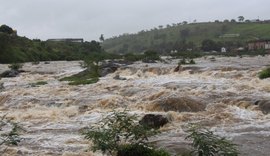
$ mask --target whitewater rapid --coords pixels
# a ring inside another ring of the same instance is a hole
[[[7,114],[7,118],[17,122],[26,130],[21,136],[23,139],[17,147],[2,147],[0,151],[5,149],[5,155],[102,155],[98,153],[92,153],[89,149],[91,142],[83,139],[79,131],[84,128],[97,122],[113,110],[122,110],[128,106],[131,112],[142,116],[147,113],[162,114],[170,118],[170,123],[161,128],[162,133],[149,140],[158,147],[166,148],[172,153],[178,153],[190,147],[190,142],[186,140],[185,126],[191,123],[196,123],[212,130],[217,134],[228,138],[238,145],[241,155],[266,156],[270,153],[270,115],[264,114],[254,103],[259,100],[270,100],[270,79],[260,80],[257,75],[259,71],[270,64],[270,56],[259,56],[255,57],[216,57],[215,61],[208,58],[195,59],[196,65],[183,65],[179,71],[174,72],[179,60],[172,60],[171,62],[150,64],[138,62],[120,67],[116,72],[101,78],[96,84],[71,86],[64,82],[59,81],[60,78],[74,74],[83,70],[78,61],[63,61],[46,63],[42,62],[36,65],[29,63],[24,64],[23,68],[24,72],[14,78],[1,78],[0,83],[3,83],[4,89],[0,91],[0,116]],[[158,104],[171,98],[178,99],[184,99],[185,107],[193,106],[189,109],[200,109],[196,102],[204,105],[203,111],[162,111]],[[47,84],[34,87],[29,84],[45,80]],[[0,65],[0,73],[8,69],[7,65]],[[116,74],[127,80],[114,80]]]

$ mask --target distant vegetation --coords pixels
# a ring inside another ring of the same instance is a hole
[[[221,47],[226,47],[227,53],[222,55],[234,56],[237,55],[234,50],[240,47],[245,48],[247,41],[262,38],[270,38],[270,22],[259,22],[253,23],[248,20],[242,21],[243,17],[239,16],[238,19],[239,22],[226,20],[223,22],[218,21],[206,23],[193,23],[189,24],[186,22],[164,26],[160,26],[150,30],[144,30],[134,34],[124,34],[117,37],[106,39],[104,39],[103,33],[100,37],[101,43],[96,41],[86,42],[81,43],[69,42],[42,41],[38,39],[31,40],[25,37],[17,36],[17,32],[7,25],[0,26],[0,63],[36,62],[43,61],[70,60],[82,60],[86,58],[93,58],[98,59],[102,58],[111,59],[124,59],[131,62],[135,61],[156,62],[152,60],[160,60],[159,55],[170,55],[177,58],[195,58],[206,54],[200,52],[202,51],[214,52],[220,51]],[[260,51],[255,54],[265,54],[265,51]],[[240,55],[248,53],[242,51]]]
[[[270,77],[270,67],[267,68],[262,70],[259,74],[259,78],[261,79],[265,79]]]
[[[178,24],[167,25],[166,27],[162,26],[149,30],[143,30],[135,34],[124,34],[117,37],[113,37],[105,40],[102,44],[103,48],[108,52],[113,53],[119,53],[123,54],[132,53],[141,53],[150,49],[162,54],[167,54],[172,51],[177,52],[194,51],[192,52],[205,51],[220,51],[221,47],[226,47],[227,51],[232,51],[237,48],[246,46],[246,42],[251,40],[267,38],[270,38],[270,22],[259,22],[253,23],[247,20],[243,23],[243,17],[239,16],[239,22],[226,20],[223,22],[218,21],[206,23],[195,23],[187,24],[187,22],[178,23]]]
[[[95,52],[102,53],[105,51],[101,47],[99,42],[94,41],[81,43],[65,42],[42,41],[38,39],[31,40],[25,37],[21,37],[16,35],[11,28],[3,24],[0,28],[0,63],[4,63],[27,62],[32,62],[56,60],[78,60],[82,59],[86,56],[90,55]]]

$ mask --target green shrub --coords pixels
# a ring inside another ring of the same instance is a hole
[[[151,148],[150,148],[146,146],[138,144],[130,144],[132,145],[128,144],[130,145],[124,145],[120,146],[120,148],[117,154],[117,156],[169,156],[171,155],[167,152],[161,149],[162,150],[158,150]]]
[[[179,62],[178,64],[180,65],[191,64],[196,64],[194,60],[192,59],[187,58],[189,59],[187,59],[183,57]]]
[[[260,72],[259,73],[259,78],[262,79],[269,78],[270,76],[270,67],[269,67],[265,69]]]
[[[96,72],[98,71],[86,70],[84,71],[83,71],[79,73],[68,77],[63,77],[65,78],[60,79],[60,81],[70,81],[69,84],[70,85],[77,85],[86,84],[90,84],[98,82],[99,78],[98,72],[97,74]]]
[[[144,62],[148,63],[149,62],[160,61],[161,59],[159,55],[156,51],[149,50],[143,53],[145,54],[141,57],[143,57],[142,60]]]
[[[235,144],[223,137],[213,134],[213,132],[206,129],[202,129],[197,126],[191,125],[187,131],[188,135],[189,134],[186,138],[187,139],[189,139],[193,141],[192,144],[194,148],[195,149],[191,152],[196,154],[199,156],[215,156],[219,155],[226,156],[236,156],[239,154]]]
[[[190,59],[189,62],[189,64],[196,64],[196,62],[192,59]]]
[[[0,145],[6,144],[7,145],[18,145],[18,144],[21,140],[21,138],[19,136],[19,130],[22,130],[20,126],[18,126],[18,124],[12,122],[6,119],[5,116],[1,116],[3,117],[0,117]],[[4,129],[8,130],[4,132],[3,129]]]
[[[35,83],[31,83],[30,86],[33,87],[44,85],[48,84],[47,83],[46,81],[39,81]]]
[[[187,64],[186,59],[184,58],[182,58],[179,62],[178,64],[180,65],[184,65]]]
[[[18,71],[21,67],[22,69],[23,64],[18,63],[14,63],[8,66],[11,70],[17,70]]]
[[[148,137],[156,134],[158,132],[155,130],[151,130],[139,124],[136,115],[129,115],[125,109],[125,111],[117,112],[115,111],[107,116],[99,122],[97,126],[92,126],[84,131],[83,134],[85,138],[93,142],[92,150],[95,151],[100,150],[104,153],[109,153],[107,154],[113,155],[117,154],[120,150],[122,152],[126,152],[129,148],[132,152],[136,148],[143,150],[148,150],[141,146],[149,147],[147,143]]]
[[[123,58],[124,60],[133,62],[138,61],[142,59],[142,55],[137,55],[132,53],[128,53],[124,55]]]

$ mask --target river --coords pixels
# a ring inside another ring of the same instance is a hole
[[[91,142],[84,140],[78,131],[98,121],[112,110],[122,110],[126,107],[130,109],[130,113],[135,113],[141,116],[149,113],[162,114],[170,118],[170,123],[161,128],[161,134],[150,139],[158,147],[165,148],[172,153],[177,153],[182,150],[190,147],[190,141],[185,140],[186,134],[184,130],[188,124],[195,123],[212,130],[216,134],[226,137],[235,143],[243,156],[267,156],[270,152],[270,115],[262,113],[261,108],[254,103],[261,100],[270,100],[270,79],[260,80],[257,75],[259,71],[270,64],[270,56],[257,56],[255,57],[216,57],[214,61],[208,57],[196,59],[196,65],[183,65],[177,73],[174,70],[179,60],[172,60],[167,63],[158,63],[150,64],[138,62],[121,67],[114,73],[101,78],[98,83],[87,85],[71,86],[64,82],[59,81],[60,78],[74,74],[83,70],[78,61],[60,61],[47,63],[41,62],[36,65],[25,63],[23,67],[24,72],[14,78],[4,78],[0,80],[4,87],[0,92],[0,116],[7,114],[7,118],[19,123],[25,130],[21,135],[22,139],[18,146],[1,147],[1,151],[5,150],[5,155],[62,155],[66,156],[93,155],[102,155],[99,153],[92,153],[89,149]],[[158,104],[168,102],[173,99],[184,102],[175,110],[168,109]],[[30,85],[39,81],[47,81],[46,85],[36,86]],[[8,69],[7,65],[0,64],[0,73]],[[119,75],[127,80],[114,80],[115,75]]]

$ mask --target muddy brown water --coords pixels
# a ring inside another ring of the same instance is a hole
[[[149,113],[163,114],[169,117],[171,122],[160,129],[162,133],[149,140],[158,147],[165,148],[174,154],[190,148],[190,142],[184,139],[186,135],[183,128],[190,123],[197,123],[212,130],[217,134],[228,138],[238,145],[241,155],[260,156],[267,156],[270,152],[270,115],[264,115],[254,103],[255,101],[270,99],[270,79],[261,80],[257,78],[258,72],[270,64],[270,56],[258,57],[216,57],[216,61],[206,58],[196,59],[197,65],[186,65],[178,72],[174,72],[174,68],[177,66],[178,60],[174,60],[168,64],[160,63],[153,64],[137,63],[122,67],[114,73],[102,78],[95,84],[75,86],[70,86],[65,82],[59,82],[60,78],[77,73],[83,70],[78,61],[69,62],[61,61],[48,64],[42,62],[36,66],[29,63],[24,64],[23,68],[25,72],[14,78],[2,78],[0,82],[6,88],[0,91],[0,115],[7,114],[7,118],[11,119],[19,123],[26,131],[22,133],[22,142],[16,147],[1,147],[1,152],[5,151],[5,155],[102,155],[98,153],[92,153],[89,149],[91,142],[84,140],[80,134],[79,130],[98,121],[104,116],[114,109],[121,110],[127,107],[134,113],[141,115]],[[179,98],[184,103],[177,106],[166,107],[167,100]],[[34,87],[29,84],[45,80],[48,84]],[[7,65],[0,65],[0,73],[7,69]],[[127,80],[114,80],[115,74]],[[196,106],[196,100],[205,107]],[[204,111],[197,111],[204,107]]]

